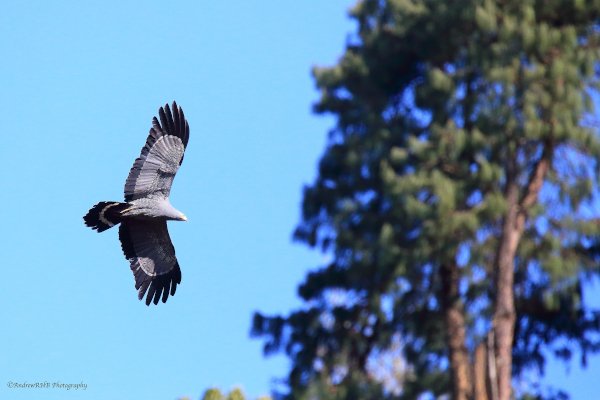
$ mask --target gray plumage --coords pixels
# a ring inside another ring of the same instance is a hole
[[[181,272],[166,225],[167,220],[187,220],[185,216],[171,205],[168,199],[174,177],[182,162],[189,137],[189,126],[180,107],[173,101],[172,113],[168,104],[159,109],[160,122],[155,116],[148,137],[139,157],[134,162],[125,184],[125,202],[99,202],[84,217],[86,225],[100,232],[120,223],[119,236],[125,257],[130,261],[130,266],[135,278],[135,285],[140,300],[146,295],[146,304],[162,302],[166,302],[169,295],[174,295],[177,286],[181,281]]]

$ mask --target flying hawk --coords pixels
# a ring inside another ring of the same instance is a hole
[[[148,137],[139,157],[135,160],[125,184],[125,202],[99,202],[83,217],[86,225],[100,232],[104,231],[120,223],[119,236],[123,252],[128,260],[135,279],[135,287],[138,291],[138,297],[141,301],[147,291],[146,305],[152,303],[157,304],[160,298],[164,304],[169,295],[173,296],[181,279],[181,272],[167,228],[166,220],[187,221],[185,215],[173,207],[169,201],[171,186],[176,173],[183,160],[189,136],[189,126],[180,107],[173,101],[172,112],[168,104],[158,110],[160,121],[154,116]]]

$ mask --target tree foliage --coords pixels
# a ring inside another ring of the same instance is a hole
[[[306,305],[286,316],[254,315],[253,334],[264,338],[266,354],[284,350],[293,363],[286,381],[291,399],[350,399],[415,398],[423,393],[450,394],[456,399],[510,398],[513,382],[531,371],[543,372],[548,353],[567,361],[576,353],[585,365],[587,354],[599,350],[600,313],[585,304],[583,286],[597,276],[600,252],[597,197],[600,147],[593,115],[598,79],[600,2],[589,0],[464,0],[447,2],[434,0],[362,0],[350,12],[358,27],[336,66],[313,69],[321,96],[314,111],[333,114],[337,121],[320,162],[316,182],[305,188],[301,220],[295,232],[295,238],[330,255],[330,262],[308,274],[298,291]],[[370,365],[393,347],[394,341],[401,340],[404,366],[396,376],[400,389],[390,389]],[[537,393],[516,393],[520,396],[542,396]]]
[[[201,398],[203,400],[246,400],[247,398],[244,393],[240,388],[235,388],[231,390],[228,394],[224,394],[220,389],[216,388],[211,388],[206,390]],[[256,400],[270,400],[269,396],[262,396]]]

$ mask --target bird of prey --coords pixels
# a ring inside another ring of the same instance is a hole
[[[181,279],[181,272],[167,228],[166,220],[187,221],[185,215],[170,205],[169,196],[173,180],[183,159],[189,136],[189,126],[184,116],[183,110],[173,101],[172,112],[168,104],[158,110],[160,120],[154,117],[146,143],[130,171],[124,187],[125,202],[100,202],[93,206],[83,218],[86,225],[100,232],[104,231],[120,223],[119,236],[123,252],[128,260],[135,279],[135,287],[138,291],[138,297],[141,301],[146,293],[146,305],[152,303],[157,304],[160,299],[165,303],[169,295],[173,296]]]

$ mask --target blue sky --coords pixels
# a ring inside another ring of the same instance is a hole
[[[252,312],[285,313],[300,304],[295,291],[307,270],[324,262],[321,255],[291,241],[291,232],[299,218],[302,185],[312,181],[332,118],[311,116],[310,107],[318,96],[309,72],[312,65],[332,65],[343,50],[345,37],[354,27],[345,14],[352,1],[330,0],[238,2],[179,1],[175,2],[138,1],[55,2],[37,1],[4,3],[0,16],[1,94],[3,142],[0,146],[3,221],[0,228],[4,268],[0,288],[3,298],[0,316],[4,328],[0,333],[0,398],[23,399],[175,399],[180,396],[198,397],[210,385],[227,389],[240,384],[251,397],[268,393],[273,378],[284,376],[288,365],[285,357],[262,358],[260,341],[248,338]],[[81,218],[97,200],[121,200],[124,181],[143,144],[158,107],[175,99],[183,107],[192,129],[186,157],[172,188],[171,203],[186,214],[190,222],[168,224],[184,277],[176,295],[163,305],[148,307],[137,300],[129,267],[121,252],[116,229],[98,234],[85,227]],[[563,367],[552,364],[547,381],[570,389],[574,399],[584,399],[600,369],[598,358],[593,358],[589,370],[573,367],[568,375]],[[87,383],[86,391],[55,389],[8,389],[7,382]]]

